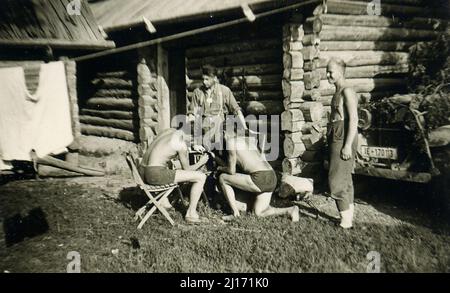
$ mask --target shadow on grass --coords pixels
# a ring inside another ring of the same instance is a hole
[[[49,225],[47,221],[46,216],[42,209],[40,207],[30,210],[27,216],[23,217],[19,214],[15,214],[14,216],[4,219],[3,224],[3,228],[5,237],[5,241],[7,248],[15,244],[22,242],[26,238],[32,238],[41,235],[45,233],[49,230]]]

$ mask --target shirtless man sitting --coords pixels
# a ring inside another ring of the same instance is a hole
[[[225,172],[219,176],[219,183],[234,214],[223,217],[224,220],[231,220],[240,216],[239,210],[242,210],[240,203],[236,201],[233,187],[256,194],[256,198],[253,209],[257,217],[281,215],[285,214],[290,216],[293,222],[299,221],[299,210],[297,206],[293,206],[288,208],[275,208],[270,205],[272,194],[277,185],[277,176],[272,168],[258,149],[255,143],[251,141],[251,138],[237,135],[233,132],[229,132],[225,134],[226,149],[228,153],[228,166],[218,167],[218,171]],[[236,167],[237,165],[242,169],[244,173],[236,173]]]
[[[189,182],[193,183],[190,192],[190,201],[188,209],[185,216],[186,221],[192,223],[198,223],[206,220],[200,218],[197,212],[197,205],[203,189],[206,178],[205,174],[197,170],[203,166],[208,160],[208,155],[204,154],[195,165],[189,165],[188,148],[189,136],[185,135],[182,130],[168,129],[157,135],[148,147],[139,166],[139,171],[146,184],[155,185],[163,185],[177,183]],[[184,170],[173,170],[168,168],[168,163],[177,156]],[[167,200],[161,204],[167,207],[171,205]]]

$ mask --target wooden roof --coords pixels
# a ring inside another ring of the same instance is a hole
[[[91,0],[91,7],[94,14],[100,25],[104,27],[108,31],[127,28],[143,23],[143,17],[145,17],[153,23],[157,24],[182,22],[188,20],[193,20],[203,17],[208,17],[216,13],[236,10],[240,8],[241,4],[246,3],[253,9],[258,12],[258,9],[279,7],[294,3],[303,2],[302,0],[125,0]]]
[[[101,32],[89,6],[86,0],[82,1],[80,15],[68,15],[67,6],[72,0],[2,0],[0,12],[0,47],[10,46],[19,47],[34,47],[49,46],[53,48],[78,49],[102,49],[115,47],[114,42],[106,41]]]

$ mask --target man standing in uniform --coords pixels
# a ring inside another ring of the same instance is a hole
[[[221,128],[227,115],[231,113],[237,116],[239,121],[246,130],[247,128],[245,119],[239,106],[231,90],[218,82],[217,73],[217,69],[210,65],[204,65],[202,68],[202,73],[203,85],[199,88],[195,89],[193,98],[188,110],[188,119],[195,122],[202,121],[202,126],[203,144],[208,150],[212,150],[211,145],[212,141],[221,142],[221,137],[222,133]]]
[[[357,111],[358,99],[355,91],[347,85],[345,78],[345,72],[346,64],[341,60],[337,59],[333,59],[329,61],[327,68],[327,76],[329,83],[334,84],[336,88],[331,104],[331,111],[327,134],[329,149],[329,177],[328,179],[331,196],[335,199],[341,218],[340,226],[343,228],[351,228],[353,219],[354,209],[354,190],[353,186],[352,175],[357,148],[357,132],[358,116]]]

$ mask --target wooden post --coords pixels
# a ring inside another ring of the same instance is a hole
[[[151,89],[150,84],[153,79],[149,68],[147,65],[145,58],[143,58],[137,66],[138,83],[139,101],[138,99],[139,108],[138,112],[139,112],[140,129],[139,130],[139,138],[142,144],[143,143],[153,139],[157,134],[158,131],[157,126],[157,122],[152,119],[157,111],[156,107],[155,107],[158,103],[156,92]]]
[[[165,129],[170,128],[170,92],[166,82],[169,80],[169,67],[168,52],[162,46],[162,44],[158,44],[157,49],[157,71],[158,75],[157,84],[158,115],[158,122],[159,122],[157,130],[159,132]]]

